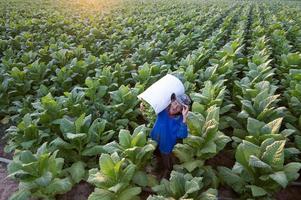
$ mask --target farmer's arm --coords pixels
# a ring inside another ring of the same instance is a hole
[[[179,128],[177,132],[177,137],[180,138],[186,138],[188,134],[188,130],[186,129],[188,129],[186,123],[187,118],[188,114],[189,108],[188,106],[185,106],[182,112],[182,119],[184,120],[180,121]]]

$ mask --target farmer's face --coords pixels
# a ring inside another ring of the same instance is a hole
[[[181,112],[183,108],[182,105],[177,101],[175,100],[171,102],[170,111],[169,111],[171,115],[173,115],[177,114]]]

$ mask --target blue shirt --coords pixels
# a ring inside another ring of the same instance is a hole
[[[168,112],[168,108],[166,108],[157,115],[157,118],[154,126],[151,132],[151,138],[157,142],[158,143],[160,152],[167,154],[172,152],[173,148],[176,143],[177,138],[186,138],[188,134],[187,127],[187,126],[183,121],[183,116],[181,115],[175,117],[173,116],[169,116]]]

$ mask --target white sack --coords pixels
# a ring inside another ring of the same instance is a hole
[[[185,89],[183,83],[176,77],[172,75],[168,74],[163,77],[153,84],[137,97],[140,99],[143,99],[151,105],[155,112],[157,114],[164,110],[170,103],[171,101],[171,94],[174,93],[177,95],[180,95],[185,93]]]

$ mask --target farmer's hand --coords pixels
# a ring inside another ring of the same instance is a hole
[[[190,108],[186,105],[185,104],[182,111],[183,119],[183,123],[186,123],[187,118],[189,109]]]

